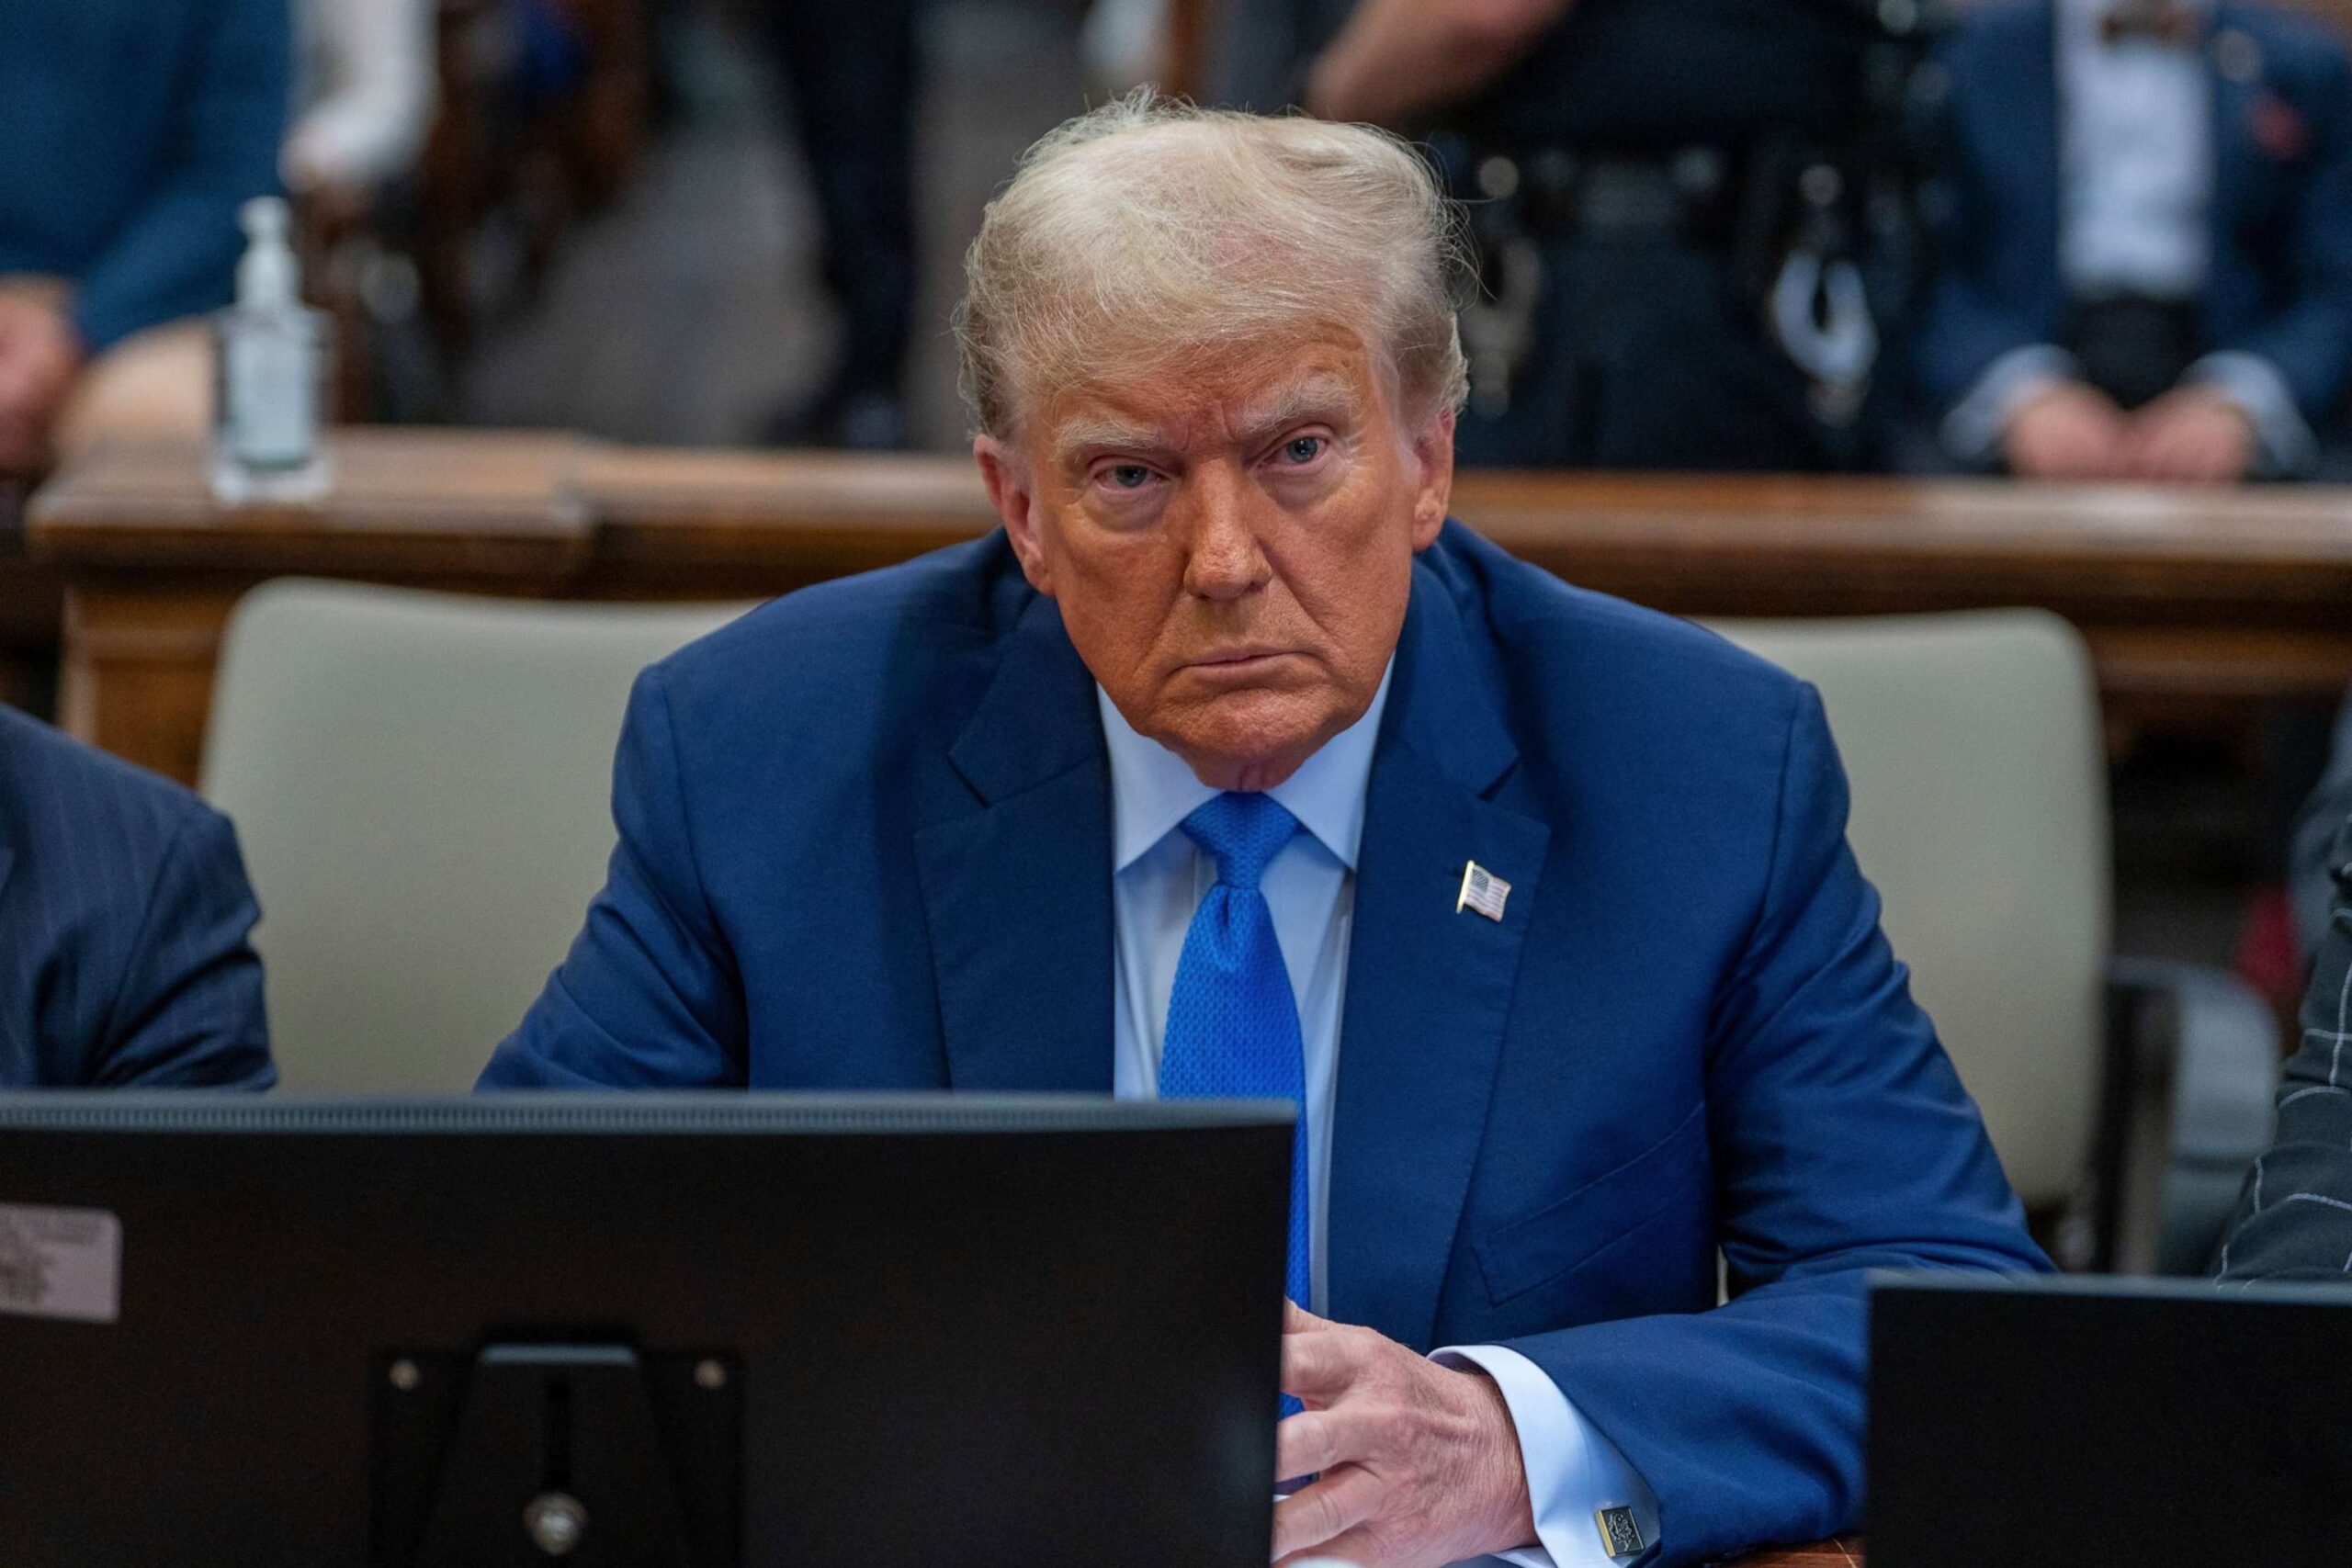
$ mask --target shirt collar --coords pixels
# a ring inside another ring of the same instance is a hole
[[[1217,792],[1201,782],[1176,754],[1132,728],[1098,683],[1097,699],[1109,755],[1112,792],[1114,876],[1148,852]],[[1364,715],[1311,755],[1288,780],[1267,792],[1349,870],[1355,869],[1363,829],[1370,769],[1393,673],[1394,655]]]

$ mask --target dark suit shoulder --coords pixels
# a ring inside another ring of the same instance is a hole
[[[1536,682],[1556,696],[1579,692],[1589,699],[1611,704],[1665,682],[1673,689],[1675,703],[1659,707],[1661,717],[1680,711],[1695,715],[1720,706],[1752,708],[1760,703],[1783,717],[1803,686],[1796,677],[1693,622],[1565,581],[1548,571],[1519,560],[1459,524],[1452,524],[1424,558],[1424,565],[1447,589],[1466,618],[1484,621],[1498,653],[1493,673],[1503,685]]]
[[[675,652],[655,667],[673,693],[718,686],[745,694],[808,692],[805,677],[871,681],[933,652],[945,658],[1000,638],[1035,595],[1023,578],[1010,546],[1000,529],[986,537],[878,570],[815,584],[768,603]]]
[[[175,838],[185,832],[216,833],[227,830],[227,819],[183,785],[74,739],[5,705],[0,705],[0,841],[17,850],[21,875],[28,850],[40,850],[65,824],[105,824],[121,851],[159,856]],[[32,854],[36,865],[48,856]]]
[[[189,791],[0,706],[0,1085],[236,1084],[260,1089],[270,1081],[259,967],[245,939],[257,915],[230,822]]]

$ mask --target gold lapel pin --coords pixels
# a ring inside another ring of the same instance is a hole
[[[1506,901],[1510,889],[1509,883],[1471,861],[1466,863],[1456,905],[1456,913],[1470,908],[1497,922],[1503,920]]]

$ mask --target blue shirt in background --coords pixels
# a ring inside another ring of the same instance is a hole
[[[145,327],[216,308],[230,300],[242,239],[236,211],[245,199],[278,189],[277,159],[290,99],[288,0],[6,0],[0,13],[0,274],[53,275],[74,285],[71,319],[93,354]]]

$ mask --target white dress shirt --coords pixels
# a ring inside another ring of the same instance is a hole
[[[299,47],[299,110],[281,158],[287,180],[299,192],[325,183],[362,188],[412,170],[428,134],[437,101],[435,51],[437,6],[429,0],[299,0],[294,12]]]
[[[2059,0],[2055,12],[2059,136],[2061,274],[2074,298],[2091,301],[2127,294],[2185,301],[2198,297],[2211,275],[2214,154],[2211,71],[2201,44],[2178,45],[2140,35],[2106,42],[2100,34],[2113,0]],[[2012,349],[1995,362],[1944,422],[1944,441],[1956,455],[1972,461],[1990,457],[2018,410],[2055,381],[2075,378],[2080,370],[2071,355],[2051,344]],[[2314,440],[2277,367],[2253,353],[2225,352],[2206,355],[2188,369],[2183,380],[2216,387],[2240,406],[2255,427],[2264,468],[2275,472],[2295,472],[2315,454]],[[2199,0],[2180,1],[2201,14]]]
[[[1357,860],[1374,746],[1390,684],[1386,674],[1364,717],[1317,750],[1290,779],[1267,793],[1298,820],[1302,829],[1269,863],[1261,880],[1297,1005],[1303,1036],[1314,1311],[1325,1306],[1331,1135]],[[1114,921],[1114,1091],[1124,1100],[1155,1097],[1169,1002],[1187,931],[1201,898],[1216,882],[1216,863],[1180,829],[1185,817],[1216,795],[1173,753],[1134,730],[1098,687],[1111,772]],[[1516,1425],[1542,1551],[1517,1551],[1479,1562],[1571,1568],[1623,1563],[1603,1552],[1594,1515],[1601,1506],[1634,1506],[1646,1541],[1656,1542],[1658,1529],[1656,1498],[1631,1465],[1531,1360],[1502,1347],[1441,1349],[1441,1361],[1475,1364],[1496,1381]]]

